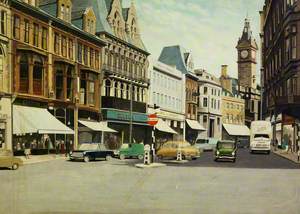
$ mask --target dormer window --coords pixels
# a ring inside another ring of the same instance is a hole
[[[71,20],[71,1],[69,0],[60,0],[58,6],[58,17],[63,20],[67,22],[70,22]]]
[[[95,34],[96,30],[96,17],[92,8],[89,8],[85,11],[84,15],[83,19],[84,19],[83,25],[83,29],[87,32],[93,34]]]

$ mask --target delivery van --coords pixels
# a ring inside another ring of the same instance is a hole
[[[272,133],[272,129],[271,122],[265,121],[254,121],[251,123],[250,134],[250,149],[251,153],[258,151],[266,152],[269,154],[271,150]]]

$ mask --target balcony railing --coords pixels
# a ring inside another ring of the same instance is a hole
[[[130,100],[123,99],[114,97],[102,97],[102,108],[110,108],[117,109],[121,110],[130,111]],[[132,111],[135,112],[146,113],[146,103],[133,101]]]
[[[104,64],[103,63],[102,68],[105,72],[107,72],[111,74],[117,74],[130,79],[143,82],[149,83],[149,79],[143,76],[139,75],[134,75],[134,73],[132,70],[132,76],[129,71],[124,71],[126,70],[122,69],[121,68],[106,64]]]

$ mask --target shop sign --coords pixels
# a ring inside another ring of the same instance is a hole
[[[124,121],[130,121],[130,112],[121,111],[113,110],[106,110],[106,116],[108,120],[110,119]],[[147,114],[139,113],[134,113],[133,111],[132,116],[132,121],[134,122],[138,122],[147,123],[148,119],[148,118]]]
[[[292,117],[287,115],[283,115],[283,117],[282,121],[283,125],[293,125],[295,122],[295,118]]]

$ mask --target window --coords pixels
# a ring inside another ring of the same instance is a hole
[[[285,56],[287,61],[291,60],[290,59],[290,40],[291,39],[287,38],[285,44],[286,42],[285,52]]]
[[[26,20],[25,18],[24,23],[24,42],[29,43],[29,33],[30,25],[29,20]]]
[[[33,33],[33,45],[38,47],[39,45],[39,25],[38,24],[34,24]]]
[[[94,58],[95,60],[94,55],[94,51],[91,47],[90,49],[90,65],[93,69],[95,66],[94,67],[95,63],[95,61]]]
[[[78,46],[78,62],[81,63],[82,63],[82,44],[79,43]]]
[[[110,96],[111,85],[111,81],[110,80],[106,80],[105,83],[105,96]]]
[[[68,49],[69,47],[68,55],[71,60],[73,60],[73,40],[71,39],[69,39],[69,45]]]
[[[82,104],[88,104],[93,106],[95,105],[96,91],[96,86],[97,74],[93,74],[95,73],[81,71],[80,90],[81,97],[80,102]]]
[[[67,40],[65,36],[60,37],[62,38],[61,51],[62,56],[65,57],[67,56]]]
[[[47,42],[48,38],[48,33],[47,29],[43,27],[42,30],[42,47],[45,51],[47,49],[47,45],[48,41]]]
[[[204,93],[206,96],[207,92],[207,87],[204,87]]]
[[[84,56],[83,61],[83,63],[86,65],[88,65],[88,47],[86,46],[84,46],[84,53],[83,58]]]
[[[20,60],[19,75],[19,92],[22,93],[28,93],[29,87],[29,63],[28,56],[24,54],[25,55],[22,55]]]
[[[33,94],[38,95],[42,95],[43,93],[43,74],[44,70],[43,65],[43,61],[41,57],[39,57],[35,56],[34,58],[33,75]]]
[[[98,69],[100,68],[100,64],[99,59],[100,55],[99,57],[99,51],[95,51],[95,68]]]
[[[20,39],[20,20],[19,16],[16,16],[15,14],[14,19],[14,24],[13,31],[13,35],[15,39]]]
[[[1,11],[0,18],[0,33],[6,35],[6,30],[7,20],[7,16],[5,11]]]
[[[63,3],[60,8],[61,15],[60,13],[61,16],[61,19],[65,20],[65,6]]]
[[[203,107],[207,107],[208,105],[208,100],[205,96],[205,98],[203,98]]]
[[[297,57],[297,37],[296,39],[297,35],[293,35],[292,38],[292,59],[296,59]]]
[[[56,88],[55,91],[56,99],[63,100],[64,100],[64,79],[63,74],[64,76],[64,66],[62,65],[57,65],[55,69],[55,84]]]
[[[57,54],[59,54],[59,50],[60,44],[59,34],[55,33],[54,36],[54,52]]]
[[[205,114],[203,117],[203,123],[207,123],[207,116]]]

